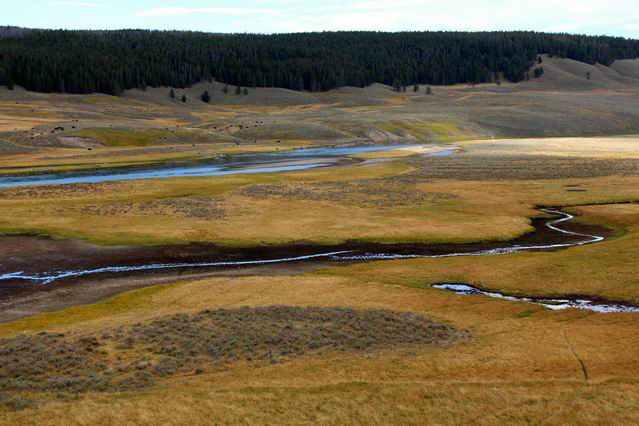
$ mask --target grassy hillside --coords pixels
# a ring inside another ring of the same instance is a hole
[[[556,311],[530,303],[432,289],[435,282],[463,282],[513,295],[590,298],[639,304],[639,136],[639,106],[636,61],[617,61],[610,66],[543,57],[544,76],[519,83],[438,86],[400,93],[382,84],[313,93],[261,87],[241,96],[217,82],[198,84],[169,98],[169,88],[126,91],[122,96],[50,94],[0,89],[0,174],[18,174],[204,160],[239,154],[324,145],[414,143],[426,146],[359,155],[368,161],[306,171],[9,188],[0,193],[0,273],[91,267],[92,262],[112,265],[158,243],[161,255],[179,261],[182,253],[170,244],[198,242],[258,246],[265,252],[282,243],[389,242],[452,242],[508,239],[529,231],[538,205],[557,205],[578,216],[564,226],[579,230],[588,224],[607,236],[606,241],[563,250],[480,256],[343,263],[304,262],[243,268],[197,269],[89,275],[44,286],[3,281],[0,292],[0,364],[0,424],[53,424],[320,424],[634,424],[639,422],[639,322],[635,313],[605,314],[573,309]],[[444,148],[455,149],[450,157],[428,157],[421,154]],[[204,89],[211,93],[210,104],[198,100]]]
[[[632,71],[639,61],[618,61],[612,68],[569,60],[543,57],[544,76],[517,84],[485,85],[432,86],[432,95],[426,95],[424,85],[416,92],[397,93],[388,86],[376,85],[366,88],[344,88],[323,93],[312,93],[270,88],[250,89],[248,95],[236,95],[232,85],[226,94],[221,83],[202,83],[185,90],[176,90],[176,99],[170,99],[168,88],[127,91],[123,96],[39,94],[18,89],[11,91],[0,88],[0,130],[3,135],[2,152],[11,153],[67,148],[54,156],[66,156],[70,149],[83,148],[73,156],[91,158],[103,152],[114,158],[136,156],[131,148],[142,145],[147,155],[173,157],[187,150],[205,152],[212,147],[258,147],[278,143],[301,146],[313,143],[328,144],[349,142],[394,143],[405,141],[436,142],[473,138],[619,134],[639,133],[639,83]],[[211,103],[204,103],[198,98],[205,90],[211,94]],[[186,94],[187,103],[179,101]]]

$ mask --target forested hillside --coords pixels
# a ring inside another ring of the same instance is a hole
[[[363,87],[378,82],[396,86],[417,83],[437,84],[480,83],[502,78],[515,82],[525,79],[538,54],[565,57],[593,64],[597,62],[608,65],[616,59],[639,58],[639,40],[609,37],[595,37],[527,32],[490,32],[472,33],[438,32],[383,33],[371,32],[336,32],[264,35],[237,34],[227,35],[187,32],[166,32],[133,30],[111,31],[20,30],[5,28],[0,33],[0,85],[8,86],[19,85],[34,91],[80,93],[100,92],[117,95],[126,89],[164,86],[183,87],[202,81],[215,79],[229,84],[252,87],[278,87],[299,90],[322,91],[346,85]]]

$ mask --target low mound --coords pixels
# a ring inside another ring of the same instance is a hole
[[[243,86],[240,94],[236,94],[236,86],[231,86],[214,81],[210,83],[206,82],[198,83],[188,88],[174,88],[175,98],[171,99],[169,95],[170,88],[149,88],[144,91],[136,89],[126,91],[124,95],[126,98],[169,105],[182,105],[181,98],[185,94],[188,107],[203,107],[225,105],[283,106],[309,105],[318,102],[313,93],[303,92],[279,88],[246,88],[247,92],[245,96]],[[201,96],[205,90],[210,94],[209,106],[201,101]]]
[[[617,61],[610,67],[599,64],[591,65],[586,63],[564,58],[552,57],[542,54],[543,64],[534,65],[531,71],[538,67],[543,67],[544,73],[540,79],[533,78],[530,82],[541,84],[555,89],[568,90],[617,89],[627,88],[639,84],[634,74],[639,68],[633,63],[638,61]]]
[[[613,63],[610,67],[621,75],[625,77],[631,77],[629,78],[639,79],[639,59],[629,59],[625,60],[618,60]]]
[[[170,376],[178,372],[204,373],[205,369],[220,370],[237,361],[271,363],[278,363],[294,357],[331,351],[346,352],[367,352],[386,349],[398,349],[448,345],[465,337],[466,333],[457,331],[449,326],[436,323],[421,315],[383,310],[360,310],[341,308],[273,306],[269,307],[207,310],[193,315],[179,314],[155,320],[149,323],[117,328],[96,336],[71,337],[63,334],[43,333],[0,340],[0,390],[7,394],[0,396],[0,401],[11,407],[27,405],[28,401],[19,398],[16,392],[56,392],[61,394],[128,390],[151,386],[158,377]]]

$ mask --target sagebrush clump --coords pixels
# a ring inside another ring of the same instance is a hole
[[[27,392],[46,392],[61,395],[88,392],[124,391],[151,386],[158,378],[170,376],[179,372],[195,374],[224,369],[236,361],[260,362],[266,364],[283,362],[291,358],[328,351],[347,352],[368,352],[379,350],[449,344],[467,335],[449,326],[436,323],[421,315],[383,310],[360,310],[345,308],[272,306],[268,307],[206,310],[193,315],[179,314],[105,331],[99,335],[72,336],[44,332],[34,335],[24,335],[0,340],[0,392],[4,393],[0,403],[10,408],[23,408],[31,403],[17,394]]]

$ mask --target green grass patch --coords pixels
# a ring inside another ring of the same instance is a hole
[[[176,284],[153,286],[127,292],[103,301],[88,305],[74,307],[55,312],[43,314],[8,323],[0,324],[0,334],[5,337],[24,332],[36,332],[44,330],[51,330],[56,327],[65,326],[102,318],[114,315],[148,305],[150,298],[159,293],[176,285]]]
[[[155,129],[133,130],[103,129],[87,129],[72,133],[72,136],[82,137],[95,139],[109,146],[117,147],[140,146],[149,146],[154,144],[161,138],[165,137],[171,133],[167,130]]]
[[[453,122],[417,122],[408,121],[404,122],[377,123],[378,128],[387,132],[403,136],[407,134],[412,136],[421,141],[435,140],[444,142],[451,141],[456,141],[466,139],[472,139],[473,136],[468,134],[461,130],[457,124]]]
[[[520,312],[519,312],[514,315],[514,318],[526,318],[530,317],[536,313],[538,311],[534,310],[525,310]]]

